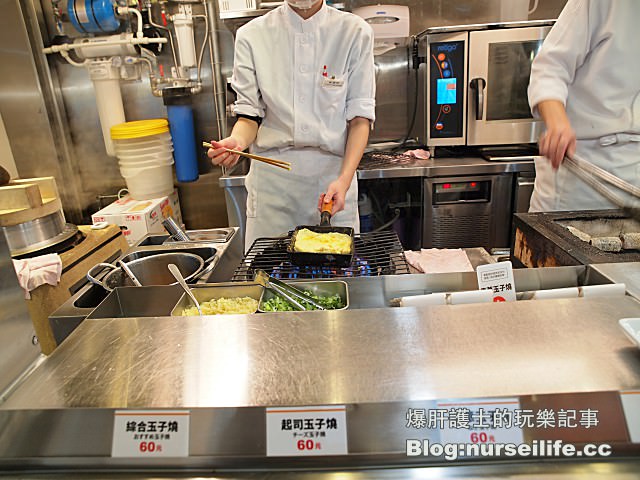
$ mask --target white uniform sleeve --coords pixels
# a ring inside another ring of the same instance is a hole
[[[542,47],[532,64],[528,94],[529,104],[534,117],[539,118],[537,106],[543,100],[557,100],[566,105],[568,87],[574,79],[576,70],[582,65],[588,53],[590,47],[591,31],[594,27],[589,20],[590,0],[569,0],[544,42]]]
[[[237,31],[234,53],[234,65],[231,85],[237,96],[233,109],[235,113],[248,116],[264,118],[265,114],[265,107],[257,80],[255,64],[253,60],[253,54],[250,43],[242,28]]]
[[[373,52],[373,30],[366,24],[360,34],[356,45],[354,45],[350,57],[350,68],[348,82],[348,89],[346,101],[346,116],[347,120],[351,120],[357,116],[367,118],[373,122],[375,121],[375,72]]]

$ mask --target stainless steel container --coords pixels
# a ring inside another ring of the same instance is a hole
[[[338,294],[342,300],[345,306],[342,308],[335,310],[344,310],[349,308],[349,299],[347,283],[343,281],[303,280],[292,280],[283,282],[304,291],[308,291],[318,296],[329,296]],[[260,301],[258,308],[258,312],[273,313],[271,312],[267,312],[263,307],[265,303],[276,296],[276,294],[270,290],[265,289]]]
[[[177,266],[184,278],[188,281],[195,277],[204,267],[205,261],[199,256],[191,253],[179,252],[172,252],[146,256],[126,263],[127,265],[143,286],[162,285],[174,285],[178,283],[168,269],[168,265],[173,263]],[[87,274],[87,280],[110,291],[117,287],[128,286],[133,286],[133,282],[121,268],[107,263],[100,263],[91,268]],[[100,279],[95,278],[94,273],[100,267],[111,270]]]
[[[212,284],[197,286],[191,289],[199,304],[214,299],[240,297],[249,297],[254,299],[259,302],[263,294],[263,287],[255,283],[243,282],[230,282],[228,283]],[[171,313],[172,316],[181,316],[184,309],[195,306],[190,298],[184,292]]]

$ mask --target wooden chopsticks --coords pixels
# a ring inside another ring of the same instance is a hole
[[[252,159],[266,163],[287,170],[291,171],[291,163],[285,161],[279,160],[244,152],[226,148],[223,149],[228,152],[232,153]],[[211,144],[207,142],[202,142],[203,147],[210,148],[216,148]]]

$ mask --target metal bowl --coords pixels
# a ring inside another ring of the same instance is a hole
[[[199,256],[191,253],[179,252],[171,252],[143,257],[126,263],[135,276],[143,286],[162,285],[177,285],[175,279],[168,269],[168,264],[175,264],[178,268],[186,281],[192,280],[204,267],[205,261]],[[117,287],[133,286],[133,282],[121,268],[108,263],[100,263],[91,268],[87,274],[88,280],[110,291]],[[111,270],[99,280],[92,274],[99,267]]]

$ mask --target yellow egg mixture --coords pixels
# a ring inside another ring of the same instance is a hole
[[[221,297],[223,298],[214,299],[200,303],[201,308],[203,315],[236,314],[248,314],[255,313],[258,308],[258,301],[249,297],[235,297],[231,298]],[[193,306],[183,309],[182,316],[195,316],[199,315],[197,308]]]
[[[298,231],[295,239],[294,250],[298,252],[315,253],[346,254],[351,254],[352,244],[352,239],[349,235],[341,233],[320,233],[314,232],[308,229],[302,229]]]

